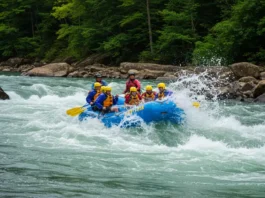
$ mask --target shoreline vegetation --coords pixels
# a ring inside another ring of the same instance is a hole
[[[5,72],[19,72],[25,76],[36,76],[59,77],[79,77],[81,78],[94,77],[95,73],[100,73],[105,78],[127,79],[127,72],[133,70],[137,75],[137,79],[153,79],[158,81],[173,82],[196,76],[205,84],[205,88],[199,88],[196,90],[197,94],[205,95],[209,99],[213,99],[216,95],[219,100],[228,99],[235,99],[245,101],[265,102],[265,67],[246,62],[237,63],[227,66],[209,66],[205,67],[183,66],[165,65],[150,63],[140,63],[124,62],[117,66],[108,66],[95,62],[90,57],[82,61],[72,63],[68,62],[49,63],[33,62],[28,59],[18,58],[11,58],[6,61],[0,63],[0,71]]]
[[[17,71],[25,75],[33,76],[90,77],[96,72],[100,72],[106,78],[126,78],[128,70],[134,69],[140,79],[156,79],[162,81],[175,81],[186,76],[196,74],[207,80],[205,89],[197,91],[201,94],[205,94],[209,98],[216,96],[220,99],[232,98],[243,100],[265,101],[264,93],[265,37],[265,5],[264,1],[242,0],[214,0],[210,2],[203,0],[184,1],[180,0],[104,0],[89,0],[85,1],[69,0],[19,1],[2,0],[0,4],[1,19],[0,28],[0,71]],[[203,66],[197,68],[193,65]]]
[[[34,58],[48,62],[62,62],[66,59],[71,62],[77,62],[93,55],[98,63],[106,65],[119,65],[123,62],[147,62],[168,65],[202,65],[206,66],[217,65],[229,65],[236,62],[251,62],[258,65],[265,65],[265,39],[264,35],[265,29],[265,5],[263,1],[243,0],[214,0],[210,1],[200,0],[185,1],[181,0],[90,0],[85,1],[67,0],[18,1],[2,0],[0,4],[0,61],[5,61],[12,57]]]

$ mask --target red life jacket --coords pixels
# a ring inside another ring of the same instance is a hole
[[[139,85],[140,84],[135,83],[139,80],[134,79],[136,80],[131,81],[133,80],[128,80],[126,83],[126,89],[125,93],[130,91],[131,86],[132,87],[136,87],[139,92],[141,91]]]

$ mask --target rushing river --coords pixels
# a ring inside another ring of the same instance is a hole
[[[80,123],[76,117],[70,117],[65,114],[66,110],[76,106],[82,106],[93,79],[24,77],[15,75],[5,75],[1,73],[0,78],[0,85],[10,96],[12,100],[0,101],[0,197],[43,197],[47,198],[58,197],[223,197],[265,197],[265,105],[225,101],[220,102],[208,101],[198,96],[201,104],[199,110],[191,105],[194,99],[189,88],[181,88],[181,82],[169,84],[169,88],[175,91],[175,99],[178,105],[185,110],[187,117],[186,123],[180,126],[164,123],[160,124],[144,125],[140,128],[122,129],[117,127],[105,128],[103,124],[94,119]],[[117,80],[107,79],[113,89],[114,94],[122,93],[125,80]],[[143,81],[143,85],[150,83],[155,86],[155,81]],[[204,86],[202,82],[195,86]]]

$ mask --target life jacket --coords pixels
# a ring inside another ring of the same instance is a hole
[[[103,107],[109,107],[113,105],[113,99],[112,95],[105,95],[107,96],[105,100],[103,102]]]
[[[134,97],[132,94],[130,94],[130,98],[129,103],[131,105],[138,105],[140,102],[140,100],[137,93]]]
[[[164,90],[161,94],[159,91],[158,95],[158,99],[160,99],[160,100],[164,98],[165,97],[164,92]]]
[[[152,101],[155,99],[155,92],[154,94],[153,90],[151,94],[146,93],[148,92],[143,93],[144,100],[147,102]]]
[[[101,93],[100,90],[97,90],[97,92],[94,96],[93,101],[95,101]]]

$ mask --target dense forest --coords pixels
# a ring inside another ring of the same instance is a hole
[[[265,64],[265,0],[1,0],[0,5],[0,52],[2,60],[11,57],[19,57],[36,58],[49,61],[59,58],[71,57],[76,60],[80,60],[92,54],[101,54],[109,58],[109,64],[117,64],[123,61],[140,61],[167,64],[182,65],[186,64],[201,65],[227,64],[239,61],[248,61],[259,64]]]

